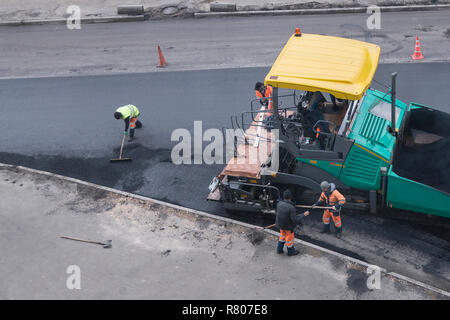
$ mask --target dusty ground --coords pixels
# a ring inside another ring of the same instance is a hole
[[[20,170],[1,168],[0,173],[0,191],[2,195],[0,206],[0,299],[52,299],[115,299],[122,298],[179,299],[423,299],[439,299],[443,296],[385,275],[381,276],[381,290],[369,290],[366,285],[367,275],[361,267],[344,261],[335,256],[297,245],[303,254],[292,258],[274,253],[274,239],[269,236],[248,237],[252,230],[242,226],[168,208],[146,201],[131,198],[78,184]],[[81,290],[67,290],[67,267],[75,264],[81,269]],[[59,239],[60,234],[98,240],[113,239],[113,248],[105,249],[98,245]]]

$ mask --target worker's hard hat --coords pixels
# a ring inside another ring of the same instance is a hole
[[[322,191],[326,191],[329,190],[330,186],[329,182],[325,181],[322,181],[320,185]]]
[[[259,82],[256,82],[255,86],[255,90],[259,90],[258,91],[262,88],[260,87],[263,87],[263,83]]]

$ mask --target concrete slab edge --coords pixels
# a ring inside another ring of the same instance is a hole
[[[124,22],[143,21],[148,20],[148,15],[139,15],[137,16],[117,16],[99,17],[85,18],[81,18],[81,24],[86,23],[101,23]],[[0,26],[11,26],[34,25],[59,24],[66,24],[68,19],[62,18],[55,18],[53,19],[32,19],[18,20],[6,21],[0,22]]]
[[[130,193],[123,191],[95,184],[77,179],[48,172],[25,167],[0,163],[0,170],[22,171],[23,172],[41,175],[80,185],[97,189],[114,194],[131,198],[136,200],[145,202],[172,209],[191,216],[197,217],[201,217],[228,225],[233,225],[241,228],[247,232],[257,230],[255,226],[253,225],[227,218],[213,215],[205,212],[189,208],[147,197]],[[330,255],[342,260],[347,264],[353,265],[358,269],[368,270],[366,269],[374,266],[368,263],[345,255],[304,241],[296,238],[294,242],[310,250],[319,252],[325,255]],[[377,266],[382,274],[393,279],[422,289],[430,292],[435,295],[440,295],[450,299],[450,292],[438,288],[399,274],[394,272],[389,272],[381,267]],[[278,239],[279,233],[272,230],[260,230],[274,239]]]
[[[181,72],[198,71],[213,70],[217,71],[222,70],[228,70],[242,68],[266,68],[270,69],[271,65],[257,64],[250,66],[218,66],[210,67],[210,66],[188,69],[176,69],[172,70],[168,68],[159,68],[155,65],[153,70],[144,70],[132,71],[128,70],[124,72],[100,73],[102,72],[81,74],[46,74],[14,76],[0,76],[0,80],[34,79],[55,78],[89,77],[97,77],[118,76],[142,74],[148,74],[166,72]],[[420,60],[419,64],[446,63],[450,61],[450,56],[447,60],[443,58],[434,60]],[[380,62],[380,64],[413,64],[418,62],[407,56],[408,60],[396,62]]]
[[[290,15],[304,15],[327,14],[352,13],[365,13],[368,9],[365,7],[350,7],[346,8],[334,8],[312,9],[275,10],[267,10],[245,11],[223,12],[202,12],[194,13],[194,18],[219,17],[244,16],[267,16]],[[450,9],[450,4],[442,4],[440,5],[419,5],[397,6],[380,6],[381,12],[391,12],[414,11],[422,11],[443,10]]]

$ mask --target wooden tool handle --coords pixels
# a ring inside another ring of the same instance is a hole
[[[271,224],[273,225],[269,225],[264,227],[258,227],[263,230],[265,229],[268,229],[276,226],[276,224]],[[327,207],[321,207],[324,208],[329,208]],[[317,208],[321,208],[319,207],[314,207]],[[307,207],[309,206],[305,206],[303,207]],[[301,214],[296,214],[299,215]]]
[[[313,206],[301,205],[297,205],[295,206],[300,208],[315,209],[332,209],[332,207],[319,206],[311,207]]]
[[[98,244],[102,244],[102,243],[94,241],[81,239],[77,238],[70,237],[66,236],[60,236],[61,238],[66,239],[77,241],[89,243]]]
[[[119,159],[122,159],[122,156],[124,144],[126,137],[125,133],[122,141],[122,143],[120,153]]]

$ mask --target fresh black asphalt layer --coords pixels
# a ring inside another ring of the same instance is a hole
[[[103,76],[0,80],[1,108],[0,162],[36,168],[151,197],[224,216],[230,216],[219,204],[206,201],[209,181],[222,170],[223,165],[172,165],[170,154],[171,148],[177,143],[170,140],[172,131],[178,128],[186,128],[192,133],[194,120],[203,120],[203,129],[230,127],[230,116],[249,110],[250,101],[254,94],[254,82],[263,80],[269,68],[240,68],[213,70]],[[417,267],[439,279],[448,280],[447,276],[450,265],[448,227],[433,226],[413,222],[399,221],[391,217],[377,217],[349,214],[343,212],[343,223],[345,232],[361,232],[369,238],[373,235],[384,238],[391,243],[407,246],[414,244],[414,250],[419,250],[430,257],[427,264]],[[379,66],[373,87],[385,91],[379,83],[389,85],[391,72],[399,71],[397,97],[405,102],[415,101],[450,113],[450,97],[448,91],[450,72],[450,63],[412,63],[408,64],[388,64]],[[144,127],[136,131],[136,141],[126,145],[123,155],[134,160],[127,163],[109,163],[110,158],[117,158],[123,132],[123,122],[114,119],[113,113],[116,108],[129,102],[139,107]],[[362,260],[370,261],[365,251],[357,246],[350,249],[342,247],[334,240],[312,238],[301,233],[301,238]],[[273,224],[273,217],[244,213],[239,213],[230,217],[260,225]],[[307,223],[314,227],[320,228],[320,213],[311,216]]]

